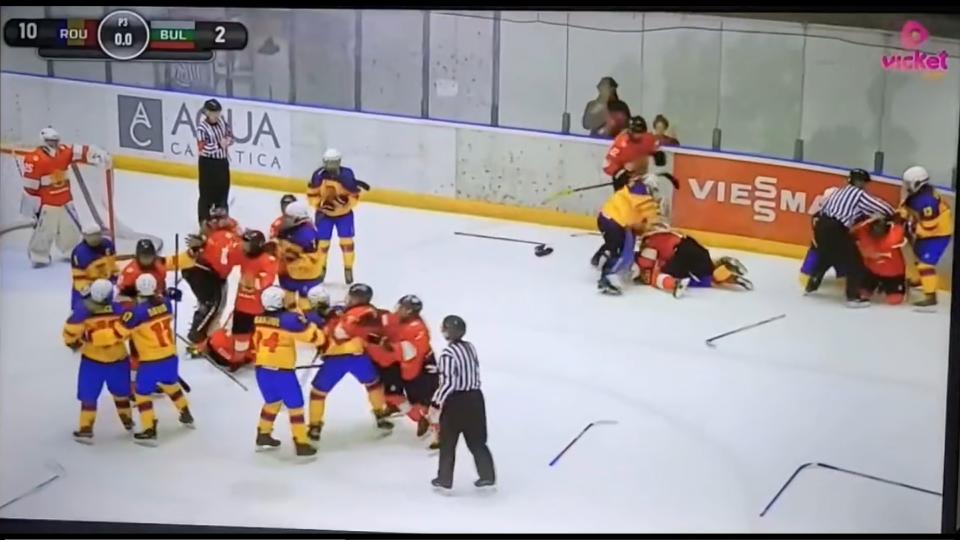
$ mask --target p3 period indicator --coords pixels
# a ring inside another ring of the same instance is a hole
[[[217,50],[240,50],[246,47],[249,33],[242,23],[233,22],[174,20],[147,20],[132,10],[115,10],[100,19],[72,18],[68,19],[9,19],[4,27],[4,41],[11,47],[34,47],[41,57],[52,59],[93,59],[123,61],[138,60],[173,61],[210,61]]]

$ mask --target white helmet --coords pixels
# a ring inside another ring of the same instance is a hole
[[[340,151],[333,148],[328,148],[324,153],[322,159],[324,162],[337,161],[342,161],[342,155]]]
[[[284,212],[286,216],[299,220],[310,220],[310,208],[306,202],[298,200],[290,203],[286,208]]]
[[[90,298],[97,303],[107,303],[112,295],[114,287],[110,281],[105,279],[97,279],[92,284],[89,289]]]
[[[58,132],[52,127],[49,126],[40,130],[40,138],[45,142],[49,141],[54,140],[59,142],[60,136]]]
[[[155,295],[157,288],[157,280],[152,274],[144,273],[137,278],[135,284],[138,296],[147,297]]]
[[[270,286],[261,293],[261,302],[265,310],[269,311],[273,311],[282,309],[284,305],[285,291],[279,287],[275,286]]]
[[[309,289],[307,296],[311,306],[315,307],[322,304],[325,305],[330,305],[330,296],[329,294],[323,285],[317,285]]]
[[[94,223],[88,223],[82,226],[81,232],[84,236],[91,235],[102,234],[102,229],[97,223],[93,222]]]
[[[921,166],[913,166],[904,171],[902,178],[908,192],[909,193],[914,193],[929,182],[929,175],[926,169]]]

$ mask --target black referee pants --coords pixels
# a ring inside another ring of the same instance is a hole
[[[492,456],[487,444],[487,431],[484,396],[480,390],[453,392],[444,401],[440,417],[440,430],[439,435],[440,449],[438,473],[438,479],[445,486],[452,486],[455,461],[456,447],[462,433],[468,448],[473,455],[479,479],[495,481],[495,472]]]
[[[199,191],[198,208],[198,221],[201,223],[207,219],[213,206],[228,207],[228,199],[230,187],[230,174],[229,163],[227,159],[218,159],[200,156],[198,162]]]
[[[813,232],[814,240],[818,255],[818,259],[811,276],[811,282],[818,284],[830,267],[839,267],[847,269],[846,286],[846,300],[855,300],[859,298],[859,293],[864,277],[865,271],[860,253],[848,228],[841,222],[835,218],[822,216],[816,219]]]

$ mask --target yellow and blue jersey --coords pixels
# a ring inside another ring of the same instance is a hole
[[[97,305],[91,302],[81,302],[76,305],[64,326],[63,331],[64,343],[69,346],[82,342],[81,353],[83,357],[102,363],[113,363],[126,360],[128,356],[126,347],[123,338],[115,332],[114,326],[121,317],[124,311],[123,307],[116,303]]]
[[[633,227],[641,224],[645,221],[653,221],[658,215],[659,205],[648,192],[646,185],[639,180],[616,191],[604,204],[601,209],[601,214],[625,228]]]
[[[279,240],[282,258],[285,263],[283,271],[288,277],[299,280],[305,280],[318,279],[324,269],[324,260],[320,249],[319,240],[315,224],[306,222],[280,233]]]
[[[915,223],[914,236],[918,239],[922,239],[951,236],[953,232],[953,225],[952,210],[932,186],[927,185],[907,197],[900,209],[900,214]]]
[[[295,367],[297,356],[296,342],[303,342],[321,346],[327,341],[321,329],[301,314],[290,311],[274,311],[265,313],[255,318],[254,325],[254,331],[252,341],[256,366],[273,369],[291,370]]]
[[[338,217],[350,213],[357,204],[360,190],[352,169],[345,167],[340,167],[337,174],[322,167],[314,172],[308,184],[307,196],[309,204],[319,213],[329,217]]]
[[[119,336],[131,339],[138,354],[140,363],[170,359],[176,356],[176,337],[173,331],[173,312],[171,300],[153,297],[139,303],[122,314],[119,324],[114,326]]]
[[[71,254],[71,266],[73,289],[82,293],[88,290],[93,281],[100,279],[107,279],[115,283],[119,272],[116,261],[116,254],[114,244],[108,238],[103,238],[98,246],[91,246],[85,242],[80,242],[73,250]]]

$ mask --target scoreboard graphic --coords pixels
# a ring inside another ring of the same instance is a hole
[[[243,24],[231,22],[171,20],[146,20],[135,12],[128,10],[115,10],[101,19],[72,18],[66,19],[10,19],[4,26],[4,40],[10,47],[35,47],[41,57],[52,59],[76,59],[182,61],[210,61],[217,50],[240,50],[246,47],[249,33]]]

